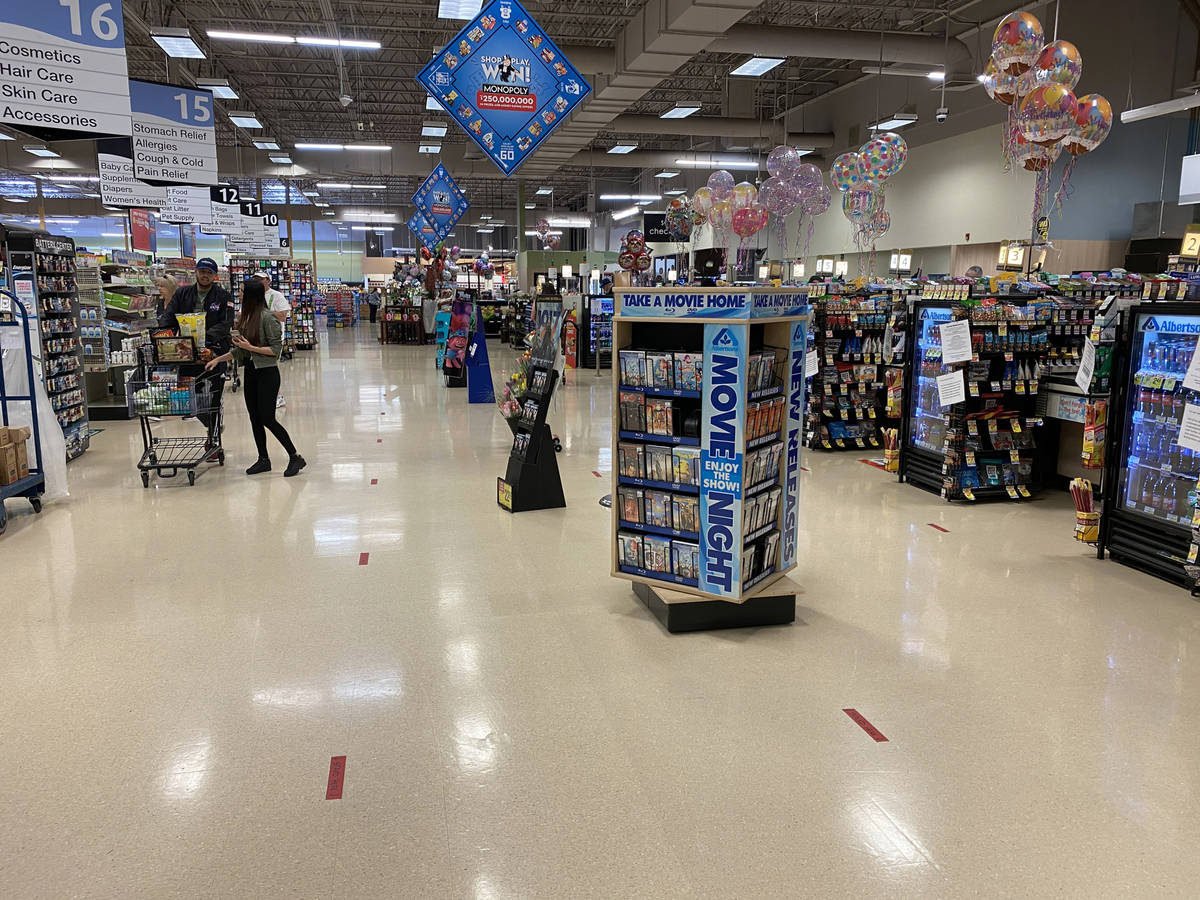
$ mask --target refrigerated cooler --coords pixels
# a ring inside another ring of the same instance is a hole
[[[1109,421],[1110,441],[1105,480],[1116,488],[1105,501],[1100,548],[1116,560],[1178,584],[1192,585],[1182,569],[1188,557],[1200,455],[1176,444],[1185,403],[1198,401],[1197,393],[1184,388],[1183,381],[1200,335],[1200,317],[1192,303],[1148,303],[1132,307],[1126,315],[1124,341],[1127,349]]]
[[[900,480],[939,494],[943,485],[943,469],[946,426],[942,408],[939,404],[936,377],[950,370],[943,366],[940,334],[938,326],[951,320],[956,301],[934,301],[920,300],[914,304],[912,338],[907,352],[910,368],[906,382],[909,391],[900,464]]]
[[[581,333],[586,337],[580,344],[580,368],[612,368],[612,343],[613,297],[589,296],[583,306],[582,312]],[[599,366],[597,366],[597,356],[599,356]]]

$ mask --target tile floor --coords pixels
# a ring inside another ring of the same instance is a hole
[[[11,898],[472,898],[1197,897],[1199,836],[1200,608],[1185,592],[1110,562],[1098,562],[1071,539],[1071,506],[1065,495],[1026,505],[949,506],[847,456],[805,458],[799,620],[793,627],[668,636],[608,569],[608,512],[597,504],[611,472],[608,381],[579,373],[550,416],[558,434],[568,509],[510,516],[493,503],[511,436],[494,410],[440,387],[429,349],[377,346],[365,325],[285,364],[286,424],[311,464],[300,478],[242,475],[254,455],[240,395],[228,396],[230,466],[142,489],[134,466],[141,444],[134,423],[110,423],[70,471],[72,497],[34,518],[15,502],[0,552],[0,892]],[[324,800],[330,756],[347,755],[343,800]],[[890,739],[876,744],[842,712],[854,706]]]

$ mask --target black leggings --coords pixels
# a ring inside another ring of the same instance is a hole
[[[268,459],[265,430],[270,430],[290,456],[296,455],[296,449],[283,425],[276,421],[276,403],[280,388],[280,374],[277,366],[256,368],[251,361],[244,369],[244,397],[260,459]]]

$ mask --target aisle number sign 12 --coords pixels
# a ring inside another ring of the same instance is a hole
[[[0,70],[0,121],[43,140],[69,139],[84,136],[130,136],[132,126],[121,0],[44,0],[37,2],[6,0],[0,4],[0,32],[6,46],[4,63]]]

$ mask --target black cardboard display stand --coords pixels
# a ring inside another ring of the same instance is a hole
[[[632,586],[635,594],[671,634],[705,630],[790,624],[796,620],[796,592],[754,596],[740,603],[721,600],[708,600],[698,597],[687,597],[681,593],[660,589],[641,581],[635,581]],[[780,587],[788,583],[785,578]]]
[[[534,367],[531,371],[531,383],[533,373],[540,370],[548,372],[546,386],[541,394],[525,393],[520,400],[534,399],[538,401],[538,412],[534,422],[509,421],[515,437],[519,434],[529,434],[529,442],[524,454],[511,450],[505,477],[497,479],[497,501],[500,506],[512,512],[518,512],[542,509],[562,508],[566,505],[556,458],[556,442],[546,421],[548,407],[558,376],[553,368]]]

